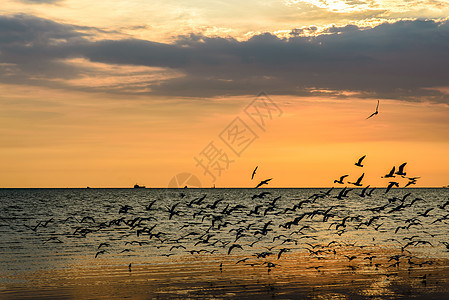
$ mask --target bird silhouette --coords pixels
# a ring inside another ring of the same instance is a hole
[[[258,168],[258,166],[256,166],[252,173],[251,177],[251,181],[253,179],[256,173],[256,171]]]
[[[169,214],[169,219],[170,221],[172,217],[174,217],[172,216],[176,214],[177,215],[180,213],[176,211],[175,212],[176,207],[181,203],[177,202],[179,203],[174,203],[176,204],[172,205],[171,209],[170,207],[167,207],[167,211],[168,211],[170,215]]]
[[[395,182],[389,182],[389,185],[388,185],[385,193],[388,193],[391,189],[393,186],[399,187],[399,183]]]
[[[361,164],[364,159],[366,156],[365,154],[364,157],[363,155],[360,159],[359,157],[359,160],[354,164],[359,167],[363,167],[363,165]]]
[[[367,189],[371,186],[369,185],[367,186],[366,187],[362,189],[361,193],[358,195],[361,197],[365,197],[366,195],[366,193]]]
[[[243,250],[242,246],[238,244],[234,244],[230,246],[228,250],[228,256],[234,248],[238,248],[242,250]]]
[[[269,192],[261,192],[263,193],[253,195],[251,198],[253,200],[257,198],[263,199],[266,197],[264,196],[271,195],[271,193]]]
[[[274,178],[271,178],[264,180],[259,183],[255,188],[259,188],[260,186],[268,184],[268,182],[272,180]]]
[[[413,178],[414,179],[409,179],[409,182],[404,186],[407,187],[411,185],[415,185],[417,181],[417,180]]]
[[[342,176],[341,176],[339,180],[334,180],[334,183],[343,184],[345,183],[343,181],[345,177],[350,176],[348,175],[344,175]]]
[[[362,186],[361,182],[364,176],[364,172],[357,180],[356,182],[349,182],[347,183],[352,184],[356,186]]]
[[[385,175],[380,178],[393,178],[395,177],[394,172],[395,174],[395,166],[393,166],[393,167],[388,174]]]
[[[376,111],[373,113],[368,117],[365,119],[368,119],[378,114],[378,110],[379,104],[380,101],[378,100],[376,108]]]
[[[99,249],[104,246],[104,247],[108,247],[111,245],[108,243],[103,242],[102,244],[101,242],[97,249]]]
[[[406,172],[404,172],[404,168],[407,163],[404,163],[400,165],[398,170],[395,174],[397,175],[404,176],[406,175]]]
[[[98,255],[106,253],[106,251],[104,250],[100,250],[102,251],[98,251],[95,256],[96,259],[98,256]]]

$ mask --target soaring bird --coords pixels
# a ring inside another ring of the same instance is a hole
[[[366,118],[368,119],[378,114],[379,101],[379,99],[376,107],[376,111],[373,113],[368,117]]]
[[[365,154],[364,157],[363,155],[360,159],[359,157],[359,160],[354,164],[359,167],[363,167],[363,165],[361,164],[363,160],[366,156]]]
[[[100,249],[103,245],[104,247],[108,247],[111,245],[108,243],[100,243],[100,244],[97,249]]]
[[[380,178],[394,178],[395,176],[394,177],[395,170],[395,166],[393,166],[393,167],[390,171],[389,173],[382,177]]]
[[[173,216],[173,215],[177,214],[175,215],[179,215],[179,212],[175,211],[176,207],[181,203],[178,203],[180,202],[176,203],[170,208],[171,207],[167,207],[167,211],[170,213],[169,218],[170,221],[171,219]]]
[[[260,194],[256,194],[251,197],[252,199],[253,200],[257,198],[263,199],[266,197],[264,196],[271,195],[271,193],[269,192],[263,192]]]
[[[107,251],[104,250],[100,250],[102,251],[98,251],[95,256],[96,259],[98,256],[98,255],[103,254]]]
[[[347,195],[349,191],[353,190],[351,189],[347,189],[345,186],[344,189],[341,190],[337,196],[334,196],[334,198],[336,198],[340,200],[344,200],[342,199],[349,196]]]
[[[364,172],[357,180],[356,182],[347,182],[351,184],[352,184],[356,186],[362,186],[361,182],[364,176]]]
[[[287,248],[284,248],[280,249],[280,250],[278,254],[277,259],[280,259],[281,255],[282,255],[282,253],[290,251],[291,250]]]
[[[267,183],[273,179],[274,178],[271,178],[264,180],[259,183],[255,188],[257,188],[265,184],[269,184]]]
[[[343,179],[344,181],[345,176],[346,177],[350,175],[344,175],[342,176],[341,176],[339,180],[334,180],[334,183],[344,184]]]
[[[388,193],[393,186],[399,187],[399,183],[395,182],[389,182],[389,185],[388,185],[385,193]]]
[[[366,192],[366,195],[370,197],[371,197],[373,192],[376,188],[377,187],[375,187],[370,190],[371,191]]]
[[[365,197],[366,193],[366,192],[370,186],[369,184],[368,186],[367,186],[364,188],[363,189],[361,192],[362,193],[358,195],[361,197]]]
[[[258,168],[258,166],[256,166],[256,167],[253,171],[251,177],[251,181],[253,179],[256,173],[256,171]]]
[[[416,182],[417,180],[413,178],[414,179],[409,179],[409,181],[405,186],[405,187],[409,187],[408,186],[416,184]]]
[[[231,253],[232,249],[237,248],[239,248],[243,250],[243,248],[238,244],[233,244],[233,246],[232,244],[228,250],[228,255]]]
[[[398,170],[395,174],[397,175],[404,176],[406,175],[406,172],[404,172],[404,168],[407,163],[406,162],[400,165]]]

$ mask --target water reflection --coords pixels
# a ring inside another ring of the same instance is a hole
[[[448,296],[447,267],[448,252],[443,243],[447,241],[448,226],[446,222],[448,189],[410,189],[390,191],[387,198],[380,188],[370,197],[361,198],[354,193],[344,200],[335,199],[338,189],[322,197],[313,197],[326,193],[316,189],[269,189],[257,191],[270,193],[263,197],[254,197],[254,189],[137,190],[118,189],[60,190],[0,190],[1,203],[0,234],[3,243],[0,247],[0,296],[10,298],[33,295],[83,298],[88,297],[118,298],[129,297],[142,298],[165,297],[254,297],[337,299],[406,297],[411,293],[424,296]],[[405,201],[401,200],[408,192],[412,193]],[[402,204],[405,208],[397,209]]]

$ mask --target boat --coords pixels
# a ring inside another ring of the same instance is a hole
[[[145,186],[141,186],[137,184],[135,184],[134,187],[135,189],[142,188],[147,188]]]

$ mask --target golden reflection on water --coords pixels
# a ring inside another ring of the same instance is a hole
[[[311,255],[305,252],[285,253],[278,260],[276,254],[263,258],[250,257],[243,262],[236,264],[236,262],[247,257],[239,255],[216,256],[212,255],[194,255],[159,258],[151,262],[131,262],[131,272],[128,260],[118,259],[94,259],[90,256],[82,258],[83,264],[74,265],[68,268],[51,270],[42,270],[9,278],[25,280],[26,284],[4,283],[2,296],[13,299],[15,295],[41,297],[51,297],[85,299],[93,298],[112,299],[132,298],[137,299],[162,298],[219,298],[246,298],[261,299],[266,298],[287,299],[297,298],[322,299],[390,299],[410,296],[447,295],[449,288],[449,261],[441,259],[433,260],[433,264],[417,265],[430,259],[413,257],[413,265],[408,264],[406,256],[399,257],[399,267],[390,265],[396,260],[390,258],[396,255],[401,255],[400,251],[376,247],[365,248],[346,246],[348,247],[335,247],[335,253],[329,252],[322,255]],[[371,260],[365,258],[374,256]]]

